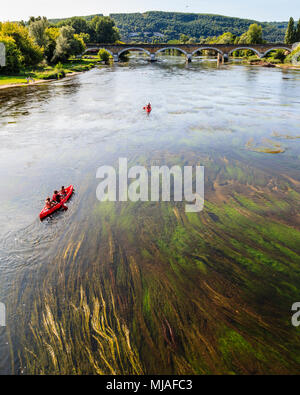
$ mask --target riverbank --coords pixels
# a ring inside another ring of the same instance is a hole
[[[283,69],[287,69],[300,70],[300,65],[298,66],[288,63],[279,63],[269,62],[268,60],[254,59],[256,60],[250,59],[252,60],[244,60],[242,63],[251,65],[252,66],[266,67],[275,68],[275,67]]]
[[[62,64],[61,63],[55,66],[51,66],[45,65],[40,66],[36,69],[29,69],[23,70],[20,74],[14,75],[0,75],[0,90],[10,88],[24,86],[35,85],[47,82],[49,82],[73,76],[80,73],[87,71],[95,67],[96,65],[101,63],[98,58],[90,58],[76,59],[70,60],[69,62]]]
[[[26,82],[18,83],[0,84],[0,90],[4,89],[17,87],[24,86],[35,85],[43,83],[49,82],[49,80],[39,80],[29,83]]]
[[[300,70],[300,65],[298,66],[296,66],[292,64],[278,64],[274,66],[280,68],[285,69]]]

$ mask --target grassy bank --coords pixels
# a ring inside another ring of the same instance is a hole
[[[82,72],[87,71],[94,67],[99,63],[99,59],[96,57],[88,57],[90,58],[75,59],[71,59],[65,63],[60,63],[54,66],[52,66],[45,64],[41,64],[34,69],[30,68],[26,68],[19,73],[14,75],[0,75],[0,87],[13,85],[17,85],[28,84],[27,79],[29,77],[35,81],[48,80],[57,80],[74,73]]]

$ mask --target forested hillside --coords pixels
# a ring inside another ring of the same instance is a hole
[[[240,35],[247,31],[250,25],[255,22],[260,24],[263,28],[264,39],[271,42],[283,42],[285,31],[287,27],[287,22],[259,22],[251,20],[229,17],[218,15],[184,13],[150,11],[152,12],[125,14],[110,14],[120,31],[121,35],[124,40],[131,40],[134,36],[134,39],[144,41],[151,41],[156,35],[153,33],[160,33],[164,35],[164,41],[178,39],[181,34],[185,34],[190,37],[203,38],[218,36],[226,32],[230,32],[236,35]]]
[[[100,13],[98,14],[94,14],[86,16],[79,16],[82,18],[88,21],[90,21],[96,16],[102,16],[104,15]],[[70,19],[68,18],[57,18],[53,19],[49,19],[49,22],[56,24],[63,21],[67,19]]]

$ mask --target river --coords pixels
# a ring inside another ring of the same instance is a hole
[[[0,372],[22,374],[127,374],[298,373],[300,366],[299,330],[291,325],[291,305],[299,300],[300,272],[300,163],[300,75],[299,71],[253,67],[231,63],[218,67],[215,61],[198,59],[186,65],[180,57],[164,57],[162,61],[152,64],[135,58],[128,63],[101,67],[57,82],[0,91],[0,175],[1,179],[0,232],[0,301],[6,305],[8,326],[0,328]],[[183,203],[130,202],[100,203],[96,198],[96,169],[103,165],[116,166],[119,157],[125,157],[131,165],[203,165],[205,169],[205,207],[201,213],[186,213]],[[45,198],[62,185],[74,184],[76,192],[68,204],[69,209],[42,222],[37,218]],[[154,108],[148,117],[141,108],[150,101]]]

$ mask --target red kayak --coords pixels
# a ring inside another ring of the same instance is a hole
[[[147,113],[150,113],[152,111],[152,107],[148,108],[150,107],[144,107],[144,111],[145,109]]]
[[[41,220],[42,219],[43,219],[50,215],[61,208],[64,204],[65,203],[68,201],[72,194],[74,189],[73,185],[70,186],[66,188],[65,189],[67,193],[67,195],[63,198],[62,198],[61,202],[56,204],[56,205],[49,209],[45,206],[42,211],[41,211],[39,216]]]

